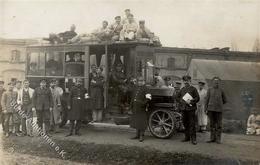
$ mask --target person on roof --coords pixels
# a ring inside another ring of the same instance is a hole
[[[139,40],[145,39],[150,40],[154,39],[153,38],[153,35],[151,31],[145,26],[145,22],[144,20],[140,20],[139,23],[139,27],[136,34],[136,38]]]
[[[129,14],[128,17],[128,23],[125,23],[123,26],[123,28],[120,34],[120,39],[121,41],[125,40],[132,41],[130,40],[135,40],[136,36],[136,31],[137,33],[138,26],[134,20],[134,16],[131,14]]]
[[[131,13],[130,9],[125,9],[125,16],[122,20],[122,24],[124,24],[128,23],[128,16],[132,14]],[[135,23],[135,20],[134,21]]]
[[[120,33],[123,28],[123,24],[121,22],[121,18],[120,16],[116,16],[115,19],[115,23],[112,24],[112,26],[111,24],[109,28],[111,32],[112,37],[112,41],[118,41],[120,36]]]
[[[111,36],[110,33],[111,35],[110,31],[111,32],[108,26],[108,22],[107,21],[103,21],[102,23],[102,27],[94,31],[92,34],[98,38],[98,39],[102,41],[109,40],[110,40]]]
[[[69,40],[78,35],[77,34],[75,31],[76,27],[73,23],[73,26],[72,24],[69,31],[61,32],[63,33],[54,34],[56,33],[51,33],[49,34],[49,38],[43,38],[43,40],[46,40],[50,42],[50,44],[56,44],[65,43],[69,42]]]

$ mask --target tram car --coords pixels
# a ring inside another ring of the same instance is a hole
[[[152,135],[158,138],[170,138],[177,130],[181,128],[181,114],[177,112],[174,100],[174,90],[169,88],[157,88],[151,87],[154,77],[155,68],[148,65],[154,63],[154,50],[156,46],[150,43],[142,42],[126,41],[128,42],[93,42],[81,44],[32,45],[27,47],[27,53],[26,78],[30,80],[32,88],[38,87],[40,79],[44,78],[48,80],[55,78],[59,81],[59,86],[63,88],[65,92],[69,92],[77,78],[83,79],[84,85],[85,88],[89,89],[90,83],[90,78],[91,66],[94,65],[104,68],[102,73],[105,79],[104,88],[104,113],[110,116],[118,116],[120,113],[120,105],[118,105],[118,100],[120,97],[117,93],[115,84],[111,80],[111,76],[115,70],[117,64],[122,63],[122,73],[127,79],[133,77],[143,77],[150,90],[152,98],[149,114],[149,129]],[[86,112],[91,112],[91,97],[89,101],[86,102]],[[91,116],[90,113],[86,113],[86,120],[90,120]]]

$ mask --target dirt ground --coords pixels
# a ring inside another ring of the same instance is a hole
[[[209,133],[197,133],[198,145],[194,146],[189,143],[180,142],[183,137],[183,134],[176,134],[170,139],[164,140],[154,138],[147,133],[146,136],[145,141],[141,143],[138,141],[129,139],[134,134],[131,129],[124,127],[120,127],[112,125],[101,125],[91,125],[82,129],[82,136],[64,137],[68,131],[64,129],[59,133],[51,137],[59,147],[65,150],[65,160],[62,160],[59,154],[39,137],[18,137],[12,136],[7,139],[1,135],[2,141],[2,150],[8,158],[8,154],[15,155],[16,158],[22,157],[22,160],[36,160],[41,163],[41,162],[49,164],[69,164],[76,161],[79,164],[141,164],[145,165],[170,164],[239,164],[254,164],[259,165],[260,161],[260,137],[253,136],[239,135],[223,134],[223,144],[210,144],[206,143],[209,137]],[[2,161],[2,155],[0,159]]]

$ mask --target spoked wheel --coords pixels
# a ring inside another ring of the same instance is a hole
[[[175,118],[173,114],[170,110],[160,109],[159,109],[152,112],[149,117],[149,121],[148,126],[149,124],[149,129],[152,135],[158,138],[166,139],[171,137],[175,131]]]

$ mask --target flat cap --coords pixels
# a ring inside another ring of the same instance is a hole
[[[191,80],[191,76],[187,75],[186,75],[181,78],[185,81],[187,81]]]

